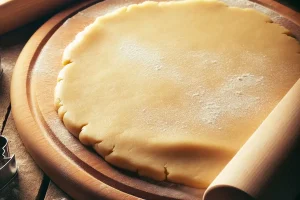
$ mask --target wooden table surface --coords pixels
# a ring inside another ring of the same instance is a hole
[[[35,22],[1,36],[0,37],[0,48],[1,64],[4,71],[4,75],[0,81],[0,130],[3,135],[8,138],[9,142],[10,152],[16,155],[17,163],[19,168],[18,170],[18,174],[4,189],[0,191],[0,200],[13,200],[24,199],[29,200],[33,199],[60,200],[67,200],[71,198],[56,186],[43,172],[35,163],[31,157],[27,152],[19,136],[14,124],[13,118],[11,114],[10,99],[10,81],[15,63],[23,47],[31,36],[50,16],[48,16]],[[299,12],[299,3],[289,3],[297,1],[290,1],[284,0],[283,3]]]
[[[57,187],[43,172],[35,163],[31,157],[27,152],[21,140],[15,127],[10,107],[10,83],[14,67],[17,59],[23,47],[31,36],[50,16],[48,16],[38,21],[8,33],[4,35],[0,36],[0,48],[1,64],[4,71],[4,75],[0,81],[0,131],[9,141],[9,146],[11,154],[15,154],[16,156],[18,167],[18,174],[4,189],[0,191],[0,200],[13,200],[24,199],[28,200],[35,199],[60,200],[62,199],[67,200],[72,199]]]

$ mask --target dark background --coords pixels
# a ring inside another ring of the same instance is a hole
[[[295,10],[300,13],[300,0],[278,0],[276,1],[291,8],[294,10]]]
[[[284,5],[285,5],[290,8],[300,13],[300,0],[278,0],[276,1]],[[296,198],[296,200],[300,200],[300,194]],[[299,194],[300,192],[299,190]],[[300,180],[300,177],[299,178]]]
[[[284,5],[285,5],[290,8],[300,13],[300,0],[278,0],[276,1]],[[300,200],[300,194],[299,194],[296,199],[296,200]],[[300,180],[300,177],[299,178]]]

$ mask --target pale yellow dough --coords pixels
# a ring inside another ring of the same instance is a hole
[[[63,60],[64,66],[59,75],[55,93],[55,105],[60,117],[68,130],[77,137],[84,145],[90,145],[111,164],[157,180],[166,180],[200,188],[207,187],[300,76],[300,50],[299,43],[291,37],[286,29],[272,22],[268,17],[253,10],[228,7],[223,3],[215,1],[196,1],[166,2],[162,3],[148,2],[123,8],[99,18],[82,32],[78,34],[76,38],[64,51]]]

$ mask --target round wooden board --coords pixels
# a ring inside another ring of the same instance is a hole
[[[61,68],[61,57],[64,49],[84,27],[93,22],[95,18],[118,8],[134,3],[142,2],[144,0],[112,0],[98,3],[98,1],[92,0],[82,2],[56,15],[43,25],[32,37],[23,50],[18,60],[14,71],[11,89],[12,110],[18,131],[27,149],[37,163],[54,182],[72,197],[76,199],[136,199],[140,198],[151,199],[201,199],[204,189],[197,189],[166,182],[158,182],[144,179],[133,174],[113,167],[107,163],[91,149],[84,146],[67,131],[55,112],[53,103],[54,99],[53,95],[58,73]],[[279,4],[274,7],[278,12],[282,12],[289,20],[270,10],[257,4],[243,0],[238,1],[232,0],[224,0],[227,4],[242,7],[250,7],[261,11],[271,16],[273,20],[287,27],[299,39],[300,33],[299,29],[300,19],[297,13]]]

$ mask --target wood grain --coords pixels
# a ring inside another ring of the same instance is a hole
[[[15,177],[11,183],[2,190],[0,192],[0,197],[8,200],[11,199],[15,200],[30,199],[35,199],[38,194],[41,184],[43,176],[43,172],[39,168],[27,152],[16,130],[14,122],[12,116],[9,116],[7,123],[4,129],[3,135],[8,139],[9,143],[10,152],[16,156],[18,167],[18,172],[17,177]]]
[[[154,199],[200,199],[204,190],[197,189],[166,182],[158,182],[146,180],[135,175],[115,168],[111,166],[107,163],[91,149],[85,147],[67,131],[54,110],[53,105],[53,90],[56,84],[57,75],[61,67],[61,56],[66,45],[72,41],[76,34],[89,24],[93,22],[95,18],[111,11],[117,8],[128,5],[132,3],[142,2],[142,0],[131,0],[127,1],[117,0],[111,0],[95,4],[96,0],[83,2],[68,9],[55,16],[51,19],[37,31],[26,45],[19,58],[14,72],[12,84],[12,92],[11,96],[13,113],[18,130],[26,147],[37,163],[55,183],[72,197],[76,199],[137,199],[141,198]],[[287,25],[293,23],[282,20]],[[295,24],[290,26],[295,27]]]
[[[251,0],[265,6],[283,15],[283,16],[297,24],[299,27],[300,25],[300,13],[292,9],[285,6],[274,0]]]
[[[59,188],[51,181],[48,188],[45,198],[45,200],[64,199],[62,200],[71,200],[71,197],[70,197]]]
[[[209,187],[205,194],[207,199],[239,200],[244,198],[238,197],[238,194],[249,195],[255,199],[260,200],[288,200],[295,199],[300,190],[300,157],[299,159],[300,148],[300,79],[297,81],[277,105],[233,158]],[[233,192],[235,196],[229,196],[229,191]]]
[[[20,52],[21,52],[22,48],[24,44],[21,44],[17,45],[12,45],[5,47],[1,45],[0,48],[0,52],[1,64],[4,73],[0,82],[0,132],[4,127],[5,119],[8,109],[10,105],[10,83],[13,70],[13,68]]]
[[[0,91],[0,124],[3,135],[8,138],[9,142],[10,152],[16,155],[17,162],[19,166],[19,170],[18,175],[15,179],[6,186],[6,188],[0,191],[0,197],[6,200],[12,199],[16,200],[21,199],[34,199],[37,195],[42,181],[43,173],[35,163],[31,157],[26,151],[24,146],[18,134],[12,117],[10,114],[10,83],[13,70],[17,59],[23,47],[29,38],[32,32],[35,28],[35,26],[30,26],[26,29],[28,34],[24,34],[24,29],[15,31],[13,34],[18,39],[16,44],[16,39],[3,35],[0,38],[0,46],[1,64],[4,70],[4,76],[2,77]]]
[[[18,60],[12,83],[12,88],[23,88],[12,90],[12,96],[13,114],[23,141],[31,154],[40,166],[56,184],[73,197],[80,199],[84,198],[93,199],[138,199],[130,193],[142,198],[163,199],[167,198],[172,199],[198,199],[204,193],[200,190],[164,182],[162,183],[149,182],[141,179],[131,174],[125,173],[110,166],[101,158],[92,151],[86,148],[79,143],[77,139],[70,135],[66,130],[53,109],[53,89],[56,83],[56,78],[60,68],[61,52],[65,47],[75,36],[80,31],[87,25],[95,20],[96,16],[106,13],[117,7],[122,6],[123,1],[110,1],[101,3],[82,11],[77,15],[70,19],[62,26],[60,26],[62,22],[79,9],[88,5],[88,2],[69,9],[64,12],[57,15],[49,21],[35,33],[31,40],[28,42]],[[45,93],[44,89],[50,91]]]
[[[27,23],[35,20],[60,8],[64,5],[74,2],[75,0],[33,0],[19,1],[21,0],[5,0],[0,2],[0,11],[1,15],[0,16],[0,35],[11,30],[23,25]]]

